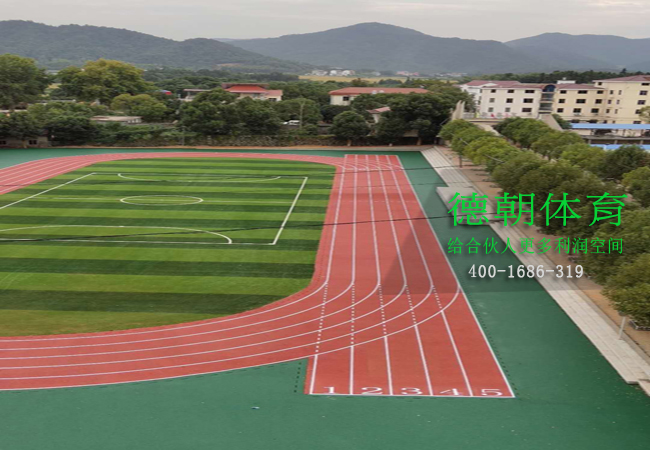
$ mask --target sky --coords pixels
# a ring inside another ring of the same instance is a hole
[[[29,20],[53,25],[76,24],[123,28],[178,40],[200,37],[211,38],[260,38],[319,31],[366,22],[379,22],[411,28],[435,36],[506,41],[548,32],[561,32],[573,34],[612,34],[633,38],[650,38],[647,22],[650,17],[650,0],[299,0],[19,0],[0,0],[0,20]]]

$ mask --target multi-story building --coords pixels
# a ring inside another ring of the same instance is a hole
[[[606,109],[606,95],[605,90],[594,85],[586,84],[580,84],[564,81],[557,84],[553,98],[552,111],[560,116],[564,119],[576,123],[586,122],[589,123],[599,123],[605,120]]]
[[[223,89],[236,95],[240,98],[250,98],[270,101],[274,102],[282,100],[283,94],[283,90],[272,90],[268,89],[268,85],[253,83],[224,83],[222,86]],[[183,101],[192,101],[201,93],[211,91],[208,89],[183,89],[184,95]]]
[[[573,123],[615,123],[642,124],[639,114],[644,106],[650,106],[650,76],[642,75],[601,80],[595,80],[594,84],[578,84],[572,81],[562,80],[554,84],[531,84],[514,81],[497,81],[475,80],[458,87],[474,96],[478,114],[482,117],[490,118],[513,117],[536,117],[545,113],[554,113]]]
[[[599,80],[595,80],[595,86],[605,91],[606,98],[604,123],[616,123],[641,124],[642,122],[639,116],[640,110],[646,106],[650,106],[650,76],[646,75],[633,76]]]
[[[474,98],[478,114],[482,117],[499,118],[504,117],[537,117],[540,113],[551,112],[552,108],[553,92],[555,88],[553,84],[539,84],[521,83],[517,81],[494,81],[476,80],[459,87],[464,91],[470,93]]]

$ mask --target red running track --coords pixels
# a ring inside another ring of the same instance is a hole
[[[109,154],[58,158],[32,162],[0,170],[1,194],[98,162],[125,159],[169,157],[240,157],[283,159],[324,163],[338,167],[325,222],[336,225],[324,227],[313,280],[305,290],[262,308],[228,317],[163,327],[89,334],[0,338],[0,390],[41,389],[137,382],[219,372],[310,358],[304,393],[334,395],[403,395],[510,398],[514,396],[441,247],[428,220],[403,220],[425,216],[397,156],[348,155],[344,158],[270,154],[186,152],[166,153]]]

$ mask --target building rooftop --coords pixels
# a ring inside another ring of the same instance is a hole
[[[386,106],[384,107],[382,107],[370,110],[367,110],[368,113],[373,114],[381,114],[385,112],[387,112],[391,110],[390,107]]]
[[[635,75],[633,76],[623,77],[607,79],[595,80],[596,81],[607,81],[612,82],[610,81],[619,82],[650,82],[650,75]]]
[[[400,94],[417,93],[421,94],[430,93],[427,89],[417,88],[395,88],[373,87],[348,87],[332,91],[328,94],[333,95],[350,95],[373,94]]]
[[[579,123],[572,124],[572,129],[594,129],[627,130],[650,130],[650,124],[603,124]]]
[[[598,87],[594,85],[588,84],[575,84],[571,83],[573,84],[560,84],[556,86],[557,91],[558,90],[603,90],[603,87]]]

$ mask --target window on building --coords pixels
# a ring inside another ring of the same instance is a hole
[[[507,93],[515,93],[515,90],[511,89],[512,90],[508,90]]]
[[[489,101],[490,103],[494,103],[496,99],[494,98],[490,98]]]
[[[350,97],[348,96],[343,96],[342,100],[345,101],[350,101]]]
[[[598,82],[596,83],[598,86],[602,86],[602,82]]]
[[[37,145],[38,143],[38,141],[36,140],[30,140],[28,141],[29,145]]]
[[[607,109],[606,112],[608,115],[611,111],[611,109]]]
[[[561,103],[565,103],[566,101],[566,99],[559,99],[558,102]]]
[[[494,108],[493,107],[489,107],[488,110],[488,112],[494,112]]]
[[[614,120],[613,119],[612,124],[616,124],[616,120]]]
[[[528,113],[532,112],[532,108],[522,108],[522,112],[524,113]]]
[[[557,108],[557,110],[555,110],[559,113],[563,113],[564,112],[564,108]]]
[[[597,114],[599,113],[599,109],[597,108],[592,108],[591,111],[591,113]]]
[[[571,120],[571,123],[580,123],[580,120],[578,119],[575,119]]]
[[[641,113],[641,111],[642,110],[639,109],[635,110],[635,114],[637,114],[637,115]]]
[[[528,94],[535,93],[535,91],[533,90],[525,90],[525,93]]]
[[[607,120],[603,120],[602,124],[603,123],[605,124],[609,122]]]
[[[7,145],[7,141],[5,140],[0,140],[0,145]]]
[[[592,119],[594,120],[589,120],[589,123],[598,123],[598,120],[596,119]]]
[[[586,99],[578,99],[577,98],[576,103],[581,104],[582,104],[586,103]]]
[[[514,99],[512,98],[506,98],[506,103],[513,103]]]
[[[581,94],[586,94],[589,92],[586,90],[578,90],[578,92],[576,93]]]
[[[618,111],[620,110],[616,109],[614,110],[614,114],[618,114]]]
[[[524,98],[523,101],[523,103],[533,103],[534,101],[534,99],[532,98]]]
[[[565,94],[568,92],[565,90],[560,90],[560,94]]]
[[[595,104],[602,104],[602,101],[604,100],[600,99],[596,99],[595,102]]]
[[[619,90],[618,93],[618,95],[622,95],[622,90]]]
[[[640,124],[643,122],[639,121],[633,121],[633,124]]]
[[[581,113],[582,111],[582,109],[580,108],[574,108],[573,111],[573,113]]]
[[[640,91],[639,95],[644,96],[648,95],[648,91],[647,90],[643,90],[641,91]]]
[[[640,85],[645,86],[650,86],[650,83],[643,83]]]
[[[646,100],[638,100],[637,104],[640,105],[644,105],[646,104]]]
[[[609,92],[610,95],[613,95],[614,93],[613,89],[612,91],[611,89]]]
[[[612,104],[612,100],[608,100],[608,104]]]
[[[604,94],[604,91],[603,90],[599,90],[598,92],[597,90],[597,94]]]
[[[510,107],[506,107],[505,110],[506,114],[507,113],[511,112],[511,108]]]
[[[496,89],[492,89],[491,92],[491,93],[495,93],[498,91]]]
[[[620,105],[620,100],[616,100],[616,104],[619,105]]]

